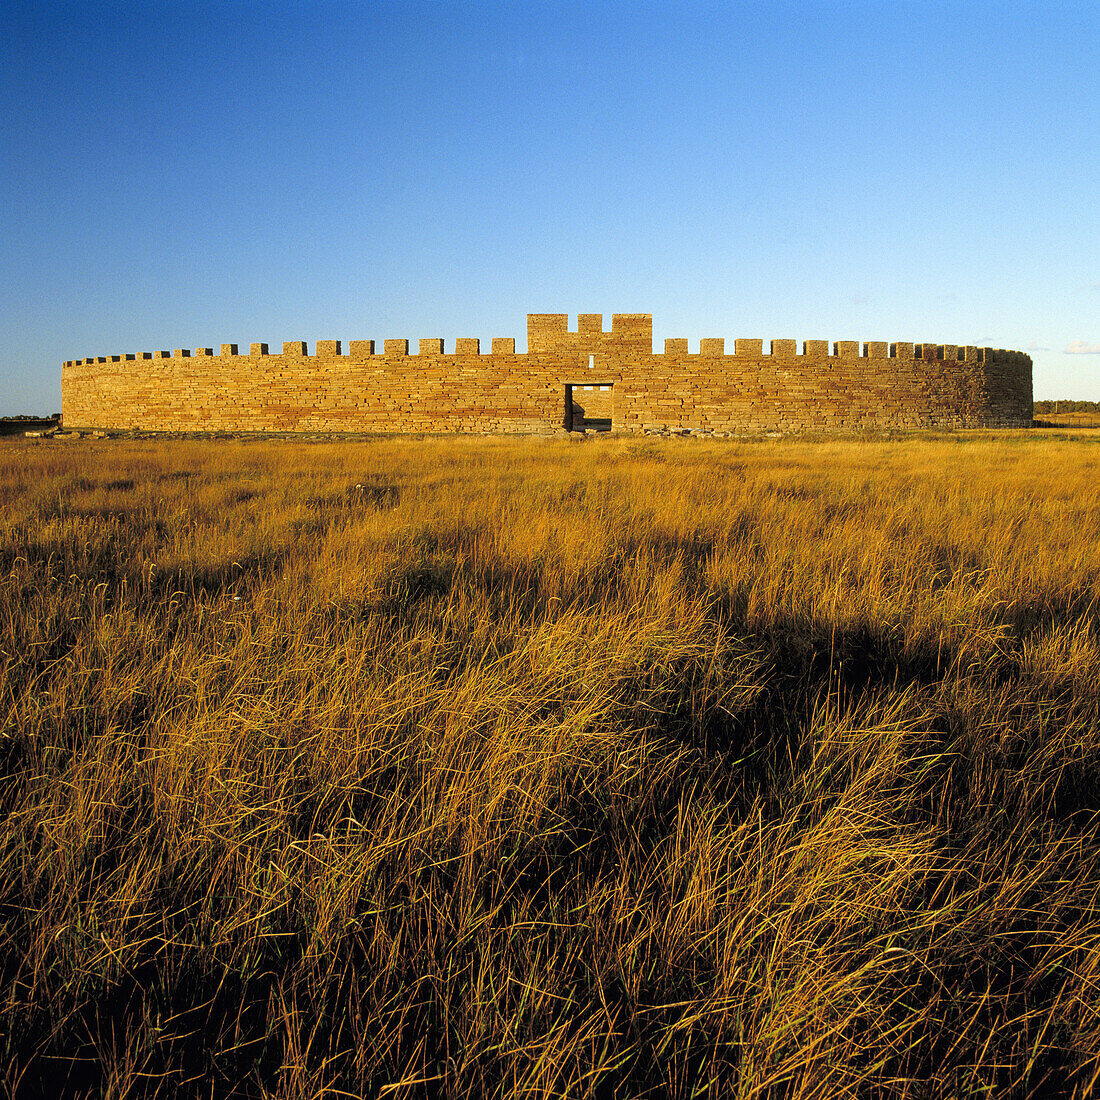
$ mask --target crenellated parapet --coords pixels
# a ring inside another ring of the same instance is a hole
[[[650,315],[615,315],[616,322],[622,317],[644,321],[625,338],[617,329],[607,333],[600,330],[601,315],[580,315],[581,326],[579,332],[566,332],[567,315],[529,315],[527,355],[570,355],[581,359],[596,354],[603,359],[638,353],[655,359],[689,357],[812,360],[859,358],[981,363],[998,361],[1031,360],[1025,353],[987,347],[937,344],[812,340],[799,341],[792,339],[772,339],[767,345],[761,338],[736,339],[728,352],[724,338],[701,338],[696,353],[691,353],[688,338],[666,338],[662,355],[652,355],[652,325]],[[374,340],[350,340],[345,353],[343,340],[317,340],[312,356],[307,341],[283,342],[281,353],[271,352],[269,343],[253,343],[242,356],[238,344],[222,344],[217,355],[212,347],[117,354],[65,361],[64,367],[133,361],[226,358],[363,359],[374,357],[383,358],[516,355],[515,338],[493,337],[490,349],[482,349],[480,338],[456,338],[448,354],[444,338],[420,338],[414,351],[409,339],[385,339],[379,351]],[[548,318],[562,321],[551,330],[532,327]]]
[[[603,318],[601,314],[578,314],[576,331],[570,332],[568,328],[568,314],[529,314],[527,321],[528,353],[561,353],[574,352],[583,356],[598,354],[604,356],[634,352],[652,354],[652,314],[613,314],[611,332],[603,332]]]
[[[610,331],[604,331],[602,314],[580,314],[573,330],[566,314],[529,314],[526,352],[517,353],[514,338],[494,337],[487,349],[473,337],[372,340],[328,340],[284,342],[277,353],[266,343],[252,343],[245,354],[237,344],[130,353],[66,361],[62,374],[63,417],[68,426],[186,431],[235,430],[536,431],[595,425],[630,431],[659,430],[717,432],[848,430],[882,427],[1027,426],[1031,421],[1031,358],[1020,352],[984,347],[908,342],[737,338],[701,338],[693,352],[687,339],[666,339],[661,353],[654,353],[650,314],[613,314]]]

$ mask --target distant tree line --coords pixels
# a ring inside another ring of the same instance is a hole
[[[1068,413],[1083,412],[1096,413],[1100,414],[1100,402],[1083,400],[1063,400],[1039,400],[1034,402],[1034,414]]]

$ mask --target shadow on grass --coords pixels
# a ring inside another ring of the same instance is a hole
[[[488,970],[499,977],[498,1012],[524,1022],[530,1040],[588,1018],[607,1021],[599,1038],[617,1050],[592,1095],[652,1095],[674,1043],[686,1095],[714,1080],[734,1081],[753,1051],[711,1030],[703,1013],[687,1028],[677,1006],[694,1003],[717,981],[715,960],[699,947],[680,959],[666,958],[638,929],[616,928],[602,883],[623,874],[624,889],[657,889],[623,871],[624,851],[643,863],[672,840],[681,806],[691,803],[735,827],[756,806],[762,827],[789,811],[783,800],[805,771],[820,701],[835,695],[838,714],[851,699],[908,689],[928,705],[898,767],[924,785],[927,800],[897,811],[922,829],[939,825],[943,881],[977,832],[1002,828],[1006,804],[991,797],[988,715],[952,711],[935,693],[960,653],[873,623],[842,628],[798,617],[750,622],[743,593],[705,590],[706,538],[647,542],[645,552],[681,565],[735,656],[753,653],[762,682],[751,702],[732,713],[698,688],[695,668],[672,669],[657,710],[633,714],[629,694],[648,691],[643,667],[612,720],[624,749],[645,747],[666,766],[625,780],[598,759],[564,774],[547,806],[550,818],[459,865],[460,848],[401,846],[380,860],[337,939],[318,949],[305,893],[264,913],[265,936],[244,928],[211,945],[208,929],[218,923],[202,872],[176,867],[134,911],[127,963],[92,974],[73,996],[59,955],[56,998],[41,998],[7,1037],[6,1058],[23,1072],[12,1092],[21,1098],[109,1093],[108,1066],[127,1060],[167,1095],[260,1097],[288,1064],[305,1065],[351,1095],[374,1094],[414,1066],[419,1095],[490,1092],[499,1087],[500,1042],[467,1052],[455,1022],[471,1014],[471,976]],[[1000,1013],[1022,1021],[1017,1037],[1026,1049],[1042,1039],[1031,1022],[1055,1010],[1064,978],[1048,968],[1047,944],[1074,915],[1048,915],[1040,937],[1034,923],[1046,900],[1041,890],[1019,900],[1018,919],[980,942],[945,943],[934,962],[899,964],[897,996],[920,1002],[950,988],[960,1007],[952,1031],[919,1035],[903,1049],[882,1048],[883,1067],[899,1079],[934,1081],[957,1035],[992,1028]],[[366,615],[382,614],[395,634],[424,620],[440,623],[458,585],[492,618],[531,622],[550,613],[541,565],[474,559],[473,533],[460,531],[418,542],[415,560],[391,572],[377,601],[336,611],[321,627],[355,630]],[[406,762],[378,774],[374,792],[342,793],[338,808],[301,773],[291,824],[296,844],[310,845],[315,822],[346,815],[369,824],[392,794],[419,789]],[[1090,721],[1035,685],[1022,684],[1011,660],[1000,661],[996,686],[1019,693],[1018,738],[1001,759],[1003,767],[1023,766],[1043,742]],[[1036,836],[1057,828],[1088,842],[1100,786],[1094,757],[1070,751],[1051,787],[1051,803],[1027,823]],[[271,579],[285,561],[279,554],[155,577],[151,596],[182,590],[216,598]],[[120,867],[128,833],[149,833],[155,822],[151,804],[138,797],[85,852],[80,902],[91,906],[100,877]],[[11,988],[35,942],[33,909],[49,900],[11,879],[0,891],[4,985]],[[554,607],[587,611],[622,603],[625,566],[641,548],[627,545],[615,561],[575,581]],[[1068,1023],[1033,1062],[1027,1087],[1067,1095],[1080,1080],[1080,1058]],[[1081,615],[1085,589],[1064,600],[1009,610],[1018,629]],[[526,1007],[542,959],[560,1014],[538,1016]],[[630,975],[606,963],[616,943],[635,934],[641,944]],[[859,1025],[885,1032],[901,1001],[885,998],[884,1015]],[[366,1074],[356,1059],[371,1042],[389,1043]],[[1009,1052],[1001,1052],[989,1089],[1005,1088]],[[88,928],[82,949],[106,959]],[[47,859],[42,837],[28,834],[24,842]],[[31,557],[50,562],[57,550],[42,546]],[[455,653],[469,649],[469,635],[454,635]],[[384,966],[378,944],[390,945]],[[1046,725],[1032,722],[1045,707]]]

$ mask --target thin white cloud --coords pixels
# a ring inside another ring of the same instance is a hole
[[[1051,349],[1047,347],[1043,347],[1034,342],[1028,346],[1026,350],[1029,352],[1049,352]]]
[[[1100,344],[1088,344],[1081,340],[1074,340],[1069,343],[1065,349],[1065,354],[1095,354],[1100,355]]]

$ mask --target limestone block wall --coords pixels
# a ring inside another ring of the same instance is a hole
[[[613,386],[606,383],[585,383],[572,387],[572,400],[574,423],[575,428],[582,426],[581,421],[600,421],[613,419]]]
[[[62,368],[62,418],[68,427],[178,431],[302,431],[482,432],[559,430],[609,418],[615,429],[735,432],[1031,425],[1032,414],[1031,358],[1019,352],[951,345],[844,341],[770,341],[737,339],[728,353],[723,339],[701,339],[698,352],[689,352],[687,339],[667,340],[662,354],[654,354],[650,314],[616,314],[607,333],[601,315],[580,315],[573,333],[564,314],[528,315],[528,350],[517,354],[513,338],[494,338],[488,351],[475,339],[459,338],[448,353],[441,338],[421,339],[413,352],[407,340],[386,340],[379,349],[373,340],[318,341],[311,356],[304,341],[287,342],[275,355],[261,342],[242,355],[237,345],[118,355],[67,361]]]

